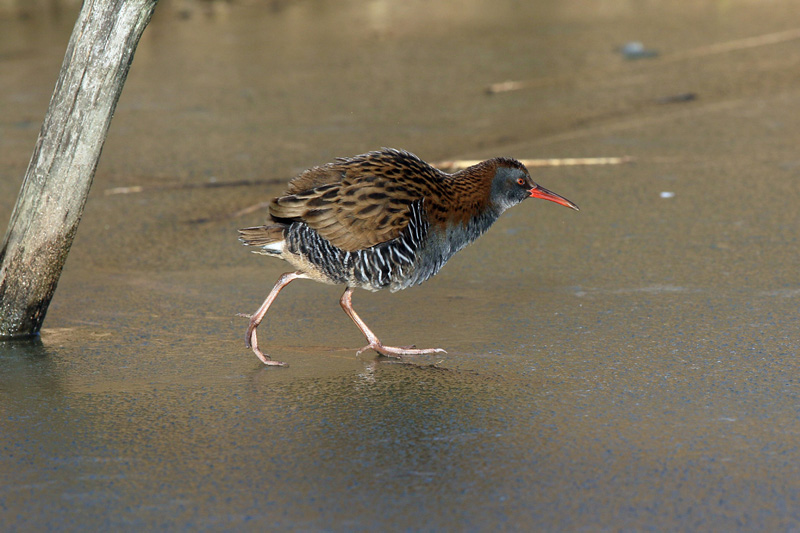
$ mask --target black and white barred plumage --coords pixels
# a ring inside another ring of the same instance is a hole
[[[433,271],[420,263],[417,255],[428,235],[429,225],[422,209],[423,200],[410,204],[411,215],[408,224],[399,237],[383,243],[355,251],[346,251],[332,245],[315,230],[302,223],[296,222],[291,224],[285,232],[285,253],[301,258],[315,267],[333,284],[344,284],[373,291],[389,288],[393,292],[421,282],[435,274],[440,266]]]

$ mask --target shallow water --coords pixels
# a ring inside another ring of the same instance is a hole
[[[477,1],[433,9],[425,2],[323,2],[178,4],[163,0],[143,38],[110,131],[83,220],[39,341],[0,344],[0,526],[5,531],[44,529],[142,529],[477,530],[561,529],[790,530],[800,527],[800,433],[798,224],[794,204],[800,192],[798,39],[790,34],[797,2],[631,3],[542,2],[535,6]],[[264,214],[230,215],[281,192],[283,182],[305,167],[384,146],[403,147],[430,161],[503,155],[521,158],[632,156],[628,165],[534,168],[536,181],[581,205],[579,213],[545,202],[528,202],[506,213],[488,233],[423,286],[395,294],[356,292],[353,305],[385,343],[447,348],[448,354],[391,362],[355,352],[365,341],[337,304],[342,289],[298,280],[281,294],[260,330],[261,345],[290,368],[264,368],[244,346],[245,314],[256,309],[285,266],[240,247],[235,229],[260,222]],[[47,104],[75,15],[67,9],[0,19],[0,220],[8,219]],[[658,56],[626,61],[618,48],[635,40]],[[488,95],[488,85],[509,80],[528,82],[521,90]],[[212,186],[241,180],[259,182],[250,186]]]

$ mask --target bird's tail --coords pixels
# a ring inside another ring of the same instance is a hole
[[[285,243],[285,239],[284,232],[287,226],[281,225],[269,225],[265,226],[260,226],[238,229],[239,239],[245,246],[256,246],[261,249],[253,252],[268,255],[280,255],[283,251]]]

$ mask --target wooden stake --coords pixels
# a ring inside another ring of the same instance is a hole
[[[0,338],[15,338],[36,335],[40,330],[78,226],[112,117],[140,38],[151,17],[158,0],[85,0],[72,33],[54,92],[0,250]]]

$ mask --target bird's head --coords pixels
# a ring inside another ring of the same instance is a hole
[[[532,180],[529,173],[524,165],[518,161],[513,159],[499,158],[491,185],[490,199],[492,203],[503,211],[519,203],[528,198],[539,198],[551,201],[579,211],[578,206],[567,199],[540,186]]]

